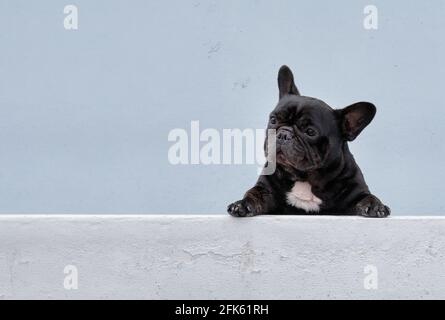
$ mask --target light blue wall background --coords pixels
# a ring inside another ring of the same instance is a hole
[[[441,0],[427,1],[265,1],[255,0],[203,1],[34,1],[0,0],[0,213],[223,213],[228,203],[238,199],[256,180],[256,166],[171,166],[167,160],[168,132],[174,128],[189,128],[191,120],[199,120],[202,128],[263,128],[277,99],[276,74],[280,64],[287,64],[293,68],[298,85],[303,94],[321,98],[332,106],[341,107],[359,100],[369,100],[378,106],[376,119],[351,146],[372,190],[393,208],[393,214],[444,214],[443,182],[445,177],[445,107],[443,101],[445,70],[445,2]],[[74,3],[79,9],[79,31],[66,31],[63,27],[63,6]],[[363,28],[363,7],[372,3],[379,8],[379,30],[369,31]]]

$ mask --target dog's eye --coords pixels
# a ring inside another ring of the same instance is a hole
[[[270,119],[270,124],[274,125],[275,124],[277,123],[276,117],[275,116],[271,116]]]
[[[314,129],[309,127],[310,128],[307,128],[305,132],[306,134],[307,135],[312,137],[316,135],[317,133]]]

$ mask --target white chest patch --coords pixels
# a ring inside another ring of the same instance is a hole
[[[318,212],[320,209],[320,205],[322,204],[322,200],[316,197],[311,191],[312,187],[308,182],[300,182],[296,181],[291,191],[287,193],[287,200],[288,204],[304,210],[307,212]]]

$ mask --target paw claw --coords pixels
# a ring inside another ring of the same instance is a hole
[[[383,205],[379,199],[372,195],[369,195],[359,202],[354,209],[357,215],[368,217],[375,217],[382,218],[386,217],[390,215],[390,210],[388,206]]]
[[[227,210],[229,214],[235,217],[249,217],[254,215],[254,213],[252,209],[252,207],[245,199],[238,201],[230,205],[229,205]]]

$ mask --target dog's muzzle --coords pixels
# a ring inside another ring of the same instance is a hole
[[[278,143],[283,144],[288,143],[294,138],[294,134],[292,128],[288,127],[282,127],[278,129],[276,138]]]

